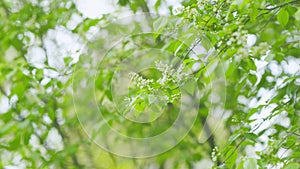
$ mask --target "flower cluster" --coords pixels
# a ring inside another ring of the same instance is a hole
[[[244,48],[239,48],[235,56],[236,61],[239,61],[247,58],[249,55],[248,49]]]
[[[150,84],[154,82],[153,79],[146,79],[141,76],[138,74],[134,72],[132,72],[128,75],[131,77],[131,81],[132,81],[134,85],[141,89],[146,89],[150,91],[153,91],[154,90],[153,87],[152,88]]]
[[[126,105],[130,107],[132,107],[137,99],[137,97],[125,97],[125,99],[124,100]]]
[[[173,79],[174,69],[169,66],[165,64],[164,64],[160,61],[161,62],[156,62],[156,66],[158,70],[162,72],[162,76],[163,76],[162,78],[158,79],[158,83],[162,85],[163,85],[168,81],[176,82],[175,81],[174,77]]]
[[[263,42],[261,43],[257,46],[254,46],[252,52],[254,56],[258,55],[262,56],[267,54],[266,53],[270,50],[270,46],[267,44],[269,43]]]
[[[215,18],[219,19],[226,18],[226,14],[222,12],[222,5],[224,5],[224,2],[219,3],[221,2],[214,0],[198,0],[197,3],[199,9],[203,11],[204,10],[206,10],[205,14],[206,13],[208,12],[206,11],[212,11]]]
[[[216,148],[213,148],[211,156],[212,161],[215,163],[217,163],[218,156],[220,156],[221,155],[218,149],[218,147],[214,147]]]
[[[239,30],[233,33],[231,38],[228,40],[226,44],[229,46],[234,43],[237,43],[238,45],[247,46],[247,37],[248,31],[244,30],[242,30],[242,27],[240,27],[237,29]]]
[[[185,7],[179,7],[174,10],[174,13],[177,14],[186,14],[186,18],[195,21],[198,14],[198,12],[196,8],[192,8],[189,6]]]
[[[169,102],[173,103],[174,102],[180,98],[181,94],[179,93],[175,94],[174,94],[169,98]]]
[[[172,65],[163,64],[160,60],[159,62],[156,62],[156,66],[158,70],[162,72],[162,76],[164,76],[158,80],[158,83],[162,85],[166,84],[166,82],[170,81],[174,83],[177,83],[183,80],[185,76],[186,78],[188,74],[183,72],[184,67],[182,63],[176,70],[175,70]]]
[[[129,73],[129,75],[131,79],[132,84],[141,90],[137,90],[135,94],[131,94],[131,96],[125,98],[124,100],[127,106],[130,107],[135,106],[137,99],[142,100],[149,103],[149,104],[153,104],[152,103],[149,99],[148,95],[159,95],[160,99],[159,100],[165,103],[173,103],[181,97],[180,90],[178,86],[181,83],[187,78],[188,78],[188,74],[184,72],[184,65],[180,64],[176,70],[175,68],[176,66],[165,64],[160,61],[155,63],[157,71],[158,69],[161,73],[161,77],[160,78],[156,80],[152,79],[147,79],[141,75],[137,73],[133,72]]]
[[[253,57],[263,56],[268,54],[268,51],[270,51],[270,47],[268,43],[264,42],[263,42],[258,45],[254,46],[250,48],[244,47],[239,48],[236,53],[235,56],[236,61],[238,61],[246,59],[250,56]]]

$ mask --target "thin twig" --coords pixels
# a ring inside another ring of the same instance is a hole
[[[216,11],[214,14],[214,15],[211,16],[206,22],[204,26],[205,27],[206,27],[209,21],[218,14],[218,12],[222,6],[223,6],[226,1],[227,0],[223,0],[225,1],[221,2],[220,7],[219,5]]]
[[[67,134],[64,133],[60,126],[58,122],[57,117],[55,117],[53,124],[55,128],[57,128],[58,131],[64,141],[63,141],[65,145],[69,144],[68,141],[70,140]],[[74,165],[79,169],[83,169],[83,166],[80,164],[79,163],[78,159],[76,155],[77,154],[71,154],[71,158],[73,162]],[[53,97],[54,101],[54,110],[57,110],[57,102],[56,98]]]
[[[223,164],[229,159],[240,146],[246,139],[244,137],[235,148],[234,151],[233,151],[228,155],[230,156],[226,156],[228,157],[224,159],[222,163]]]
[[[287,2],[277,6],[270,8],[258,8],[258,10],[270,10],[268,11],[273,10],[279,8],[281,8],[288,5],[293,4],[298,2],[299,4],[300,1],[299,0],[295,0],[293,1]]]
[[[8,94],[7,94],[2,86],[0,86],[0,91],[4,96],[8,97]]]
[[[276,14],[280,9],[277,9],[273,14],[266,22],[260,29],[262,30],[265,26],[266,28],[266,24],[267,26],[269,22],[270,24],[270,22]]]

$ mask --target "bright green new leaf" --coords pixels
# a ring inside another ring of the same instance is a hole
[[[256,168],[257,164],[257,160],[253,158],[248,158],[247,160],[246,158],[246,162],[245,160],[243,167],[244,165],[244,169],[256,169],[257,167]]]
[[[277,19],[282,26],[284,26],[288,23],[289,19],[289,14],[285,9],[281,9],[278,14],[277,17]]]
[[[160,34],[161,32],[166,26],[168,22],[168,21],[167,17],[159,17],[158,19],[154,21],[153,25],[153,29],[157,32],[156,33]]]
[[[288,165],[283,168],[284,169],[299,169],[300,168],[300,164],[299,163],[291,162],[293,163],[289,163]]]
[[[231,146],[233,147],[230,147],[230,148],[226,154],[226,156],[225,156],[227,160],[226,159],[226,163],[225,161],[227,167],[230,168],[232,168],[235,164],[237,157],[238,159],[238,154],[235,147]]]
[[[185,83],[183,88],[184,88],[185,91],[192,95],[194,94],[195,88],[196,87],[195,84],[194,80],[191,79],[189,80]]]
[[[294,15],[295,19],[298,21],[300,21],[300,7],[298,10]]]

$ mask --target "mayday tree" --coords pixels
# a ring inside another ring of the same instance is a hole
[[[300,168],[300,42],[300,0],[193,0],[173,1],[161,0],[77,1],[35,0],[1,0],[0,8],[0,168],[10,169],[41,168],[108,168],[113,169],[122,168],[193,168],[197,169],[214,168],[276,168],[295,169]],[[103,10],[96,16],[92,15],[92,10]]]

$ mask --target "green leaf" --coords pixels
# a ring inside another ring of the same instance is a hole
[[[37,69],[36,74],[37,81],[38,79],[39,81],[43,79],[44,77],[44,73],[43,69]]]
[[[244,169],[256,169],[257,167],[256,168],[257,164],[257,160],[253,158],[248,158],[244,163],[243,167],[244,165]]]
[[[136,113],[135,114],[137,117],[145,110],[146,106],[145,102],[143,101],[139,101],[135,106]]]
[[[134,13],[136,13],[139,6],[137,5],[139,4],[132,2],[134,3],[130,3],[130,7],[132,11],[133,10]]]
[[[236,169],[243,169],[244,161],[241,161],[237,167]]]
[[[257,80],[257,76],[255,75],[250,74],[249,73],[248,78],[253,85],[255,85]]]
[[[229,146],[225,153],[225,159],[226,159],[225,163],[228,168],[232,168],[235,164],[235,162],[238,156],[238,154],[236,150],[236,147],[232,146]]]
[[[161,4],[161,0],[157,0],[154,6],[155,6],[156,13],[157,11],[158,13],[158,9]]]
[[[86,19],[83,24],[83,31],[85,32],[89,30],[90,28],[91,27],[97,25],[99,23],[100,19]]]
[[[286,167],[285,165],[284,169],[299,169],[300,168],[300,164],[293,162],[289,163]]]
[[[237,139],[241,134],[240,133],[236,133],[236,134],[231,135],[228,140],[229,143],[231,143]]]
[[[65,57],[64,60],[65,65],[69,65],[70,63],[73,59],[72,57]]]
[[[108,99],[111,101],[113,100],[112,94],[110,90],[106,90],[105,93]]]
[[[294,15],[295,19],[298,21],[300,21],[300,7],[298,10]]]
[[[20,99],[23,95],[24,96],[25,91],[26,89],[26,85],[25,87],[26,83],[17,83],[16,86],[15,85],[12,91],[12,93],[17,94]]]
[[[255,142],[258,137],[256,134],[250,133],[245,133],[244,137],[245,135],[245,139],[246,138]]]
[[[195,90],[195,84],[193,80],[191,79],[192,80],[188,80],[184,85],[184,87],[183,87],[186,92],[193,95]]]
[[[156,95],[152,95],[152,94],[148,96],[148,103],[150,104],[152,104],[158,99],[154,96]]]
[[[251,21],[256,21],[256,19],[259,13],[257,8],[253,8],[251,12],[251,13],[250,17]]]
[[[238,154],[235,147],[231,146],[229,150],[227,152],[225,156],[225,159],[227,159],[225,163],[227,164],[225,165],[229,168],[232,168],[235,164],[236,160],[238,156]]]
[[[266,105],[259,105],[258,107],[250,109],[248,113],[247,114],[247,118],[246,116],[247,120],[249,118],[255,113],[265,106]]]
[[[118,3],[118,4],[122,6],[126,6],[129,2],[128,0],[119,0]]]
[[[26,146],[29,142],[31,136],[33,132],[32,128],[30,126],[28,130],[27,128],[27,130],[24,134],[23,137],[23,141]]]
[[[159,17],[158,19],[154,21],[153,26],[154,29],[156,33],[160,34],[162,31],[166,26],[168,22],[168,21],[167,17]]]
[[[20,145],[21,147],[21,139],[20,135],[18,135],[14,137],[13,141],[11,141],[9,147],[11,150],[16,150]]]
[[[285,9],[281,9],[277,16],[277,19],[282,26],[284,26],[288,23],[289,19],[289,14]]]

